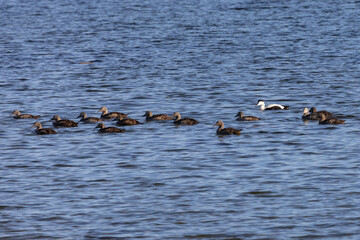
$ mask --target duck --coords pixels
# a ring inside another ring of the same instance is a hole
[[[260,118],[252,116],[244,116],[244,113],[242,112],[238,112],[236,116],[234,117],[239,117],[235,120],[240,121],[257,121],[261,120]]]
[[[122,133],[126,131],[124,129],[120,129],[115,127],[105,127],[105,124],[104,123],[100,123],[94,128],[101,128],[97,131],[100,133]]]
[[[88,117],[86,113],[85,112],[81,112],[79,116],[76,118],[81,118],[80,121],[86,123],[91,123],[102,122],[103,120],[103,119],[95,117]]]
[[[333,116],[333,114],[327,111],[317,111],[315,107],[311,107],[310,111],[309,112],[315,115],[318,115],[319,120],[321,118],[319,114],[322,113],[324,114],[326,118]]]
[[[231,127],[227,128],[224,128],[224,123],[220,120],[219,120],[212,126],[219,126],[219,128],[218,128],[216,133],[219,135],[240,135],[242,130],[243,129],[239,129],[229,128]]]
[[[113,120],[118,122],[116,122],[117,127],[118,126],[128,126],[140,124],[143,124],[135,119],[127,118],[122,118],[124,117],[120,115],[119,117],[118,115],[118,117]]]
[[[37,119],[41,116],[40,115],[36,115],[36,116],[29,114],[21,114],[19,110],[14,110],[12,114],[9,116],[15,116],[12,118],[19,119]]]
[[[256,106],[260,106],[260,109],[263,110],[288,110],[289,108],[289,106],[285,106],[278,104],[271,104],[267,106],[265,106],[265,102],[262,100],[258,100],[258,102]]]
[[[200,123],[197,120],[189,118],[183,118],[182,120],[180,113],[178,112],[174,112],[174,113],[171,118],[174,119],[175,117],[174,124],[179,125],[194,125]]]
[[[146,118],[146,121],[159,120],[170,120],[173,119],[169,116],[165,114],[158,114],[152,115],[154,114],[150,111],[146,111],[146,112],[143,116],[147,117]]]
[[[51,134],[55,134],[57,133],[54,129],[48,128],[42,128],[42,126],[40,122],[36,121],[33,125],[32,127],[36,127],[37,129],[35,130],[36,134],[43,135]]]
[[[99,110],[98,112],[102,112],[101,117],[101,118],[106,119],[113,119],[119,116],[126,117],[127,117],[127,114],[122,113],[118,112],[112,112],[108,113],[108,109],[104,106],[102,106]]]
[[[310,113],[308,108],[305,107],[302,114],[302,119],[305,120],[316,120],[318,121],[322,118],[316,113]]]
[[[61,119],[59,115],[54,115],[52,119],[50,120],[54,120],[53,125],[56,127],[78,127],[78,123],[75,122],[71,120],[65,119]]]
[[[326,115],[323,113],[318,114],[320,115],[321,119],[320,118],[319,124],[335,124],[333,125],[344,124],[345,122],[345,120],[342,120],[334,118],[326,118]]]

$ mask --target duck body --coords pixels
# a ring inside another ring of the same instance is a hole
[[[36,134],[41,135],[55,134],[57,133],[54,129],[48,128],[42,128],[42,126],[40,122],[35,122],[32,127],[36,127],[37,129],[35,131]]]
[[[319,124],[334,124],[332,125],[344,124],[345,122],[345,120],[338,119],[334,118],[326,118],[325,114],[321,113],[320,114],[321,118],[319,122]]]
[[[271,104],[266,106],[264,101],[263,100],[259,100],[256,106],[260,106],[260,109],[263,110],[288,110],[289,108],[289,106],[285,106],[278,104]]]
[[[146,112],[143,116],[147,117],[146,118],[146,121],[161,120],[159,121],[170,120],[173,119],[169,116],[165,114],[157,114],[153,115],[151,111],[146,111]]]
[[[118,116],[114,121],[118,121],[116,123],[117,126],[130,126],[135,125],[142,124],[142,123],[136,120],[137,119],[125,118],[125,120],[122,116]]]
[[[20,111],[16,110],[9,116],[15,116],[12,118],[19,119],[37,119],[41,116],[40,115],[36,115],[36,116],[29,114],[21,114]]]
[[[94,128],[101,128],[97,131],[100,133],[122,133],[126,131],[124,129],[120,129],[115,127],[105,127],[105,124],[104,123],[100,123]]]
[[[52,119],[50,120],[54,120],[53,125],[56,127],[78,127],[78,123],[75,122],[71,120],[65,119],[61,119],[59,115],[54,115]]]
[[[219,126],[216,133],[219,135],[240,135],[242,129],[238,129],[230,128],[231,127],[227,128],[224,128],[224,123],[220,120],[216,122],[213,126]]]
[[[320,113],[321,115],[321,113],[325,115],[326,118],[328,118],[332,116],[333,116],[333,114],[327,111],[317,111],[315,107],[312,107],[309,112],[315,116],[316,114],[320,120],[321,118]]]
[[[194,125],[200,123],[196,120],[191,118],[181,118],[181,116],[179,112],[175,112],[172,116],[171,118],[174,119],[175,117],[174,124],[177,125]]]
[[[112,119],[116,118],[120,116],[125,117],[123,118],[127,117],[127,114],[122,113],[118,112],[112,112],[108,113],[108,109],[104,106],[103,107],[102,106],[98,112],[102,112],[101,117],[103,119]]]
[[[310,113],[308,109],[309,108],[304,108],[302,116],[303,121],[304,120],[314,120],[318,121],[322,118],[316,113]]]
[[[261,120],[260,118],[252,116],[244,116],[244,113],[242,112],[238,112],[236,116],[234,117],[239,117],[235,120],[240,121],[257,121]]]
[[[81,112],[79,116],[76,118],[81,118],[80,121],[84,123],[91,123],[102,122],[103,120],[102,118],[92,117],[88,117],[86,113],[85,112]]]

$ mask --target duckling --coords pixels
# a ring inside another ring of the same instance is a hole
[[[260,109],[263,110],[288,110],[289,108],[289,106],[285,106],[278,104],[271,104],[267,106],[265,106],[265,102],[263,100],[259,100],[256,106],[260,106]]]
[[[52,119],[50,120],[56,120],[53,123],[54,126],[57,127],[78,127],[78,123],[75,122],[71,120],[65,119],[61,119],[59,115],[54,115]]]
[[[100,123],[94,128],[101,128],[97,131],[100,133],[122,133],[126,131],[124,129],[120,129],[115,127],[105,127],[105,124],[104,123]]]
[[[304,108],[302,116],[303,121],[304,120],[317,120],[317,121],[321,119],[321,117],[317,115],[319,114],[315,113],[310,113],[308,109],[309,108]]]
[[[126,117],[127,117],[127,114],[122,113],[118,112],[112,112],[108,113],[108,109],[104,106],[102,106],[98,112],[102,112],[101,117],[101,118],[106,119],[113,119],[119,116]]]
[[[227,128],[224,128],[224,123],[220,120],[216,122],[213,126],[219,126],[219,128],[217,130],[217,134],[220,135],[240,135],[242,129],[238,129],[230,128],[231,127]]]
[[[118,122],[115,124],[118,126],[129,126],[133,125],[142,124],[142,123],[134,119],[129,118],[125,118],[124,120],[123,116],[119,115],[121,116],[119,116],[115,119],[113,120]]]
[[[321,118],[319,114],[322,113],[324,114],[326,118],[331,117],[329,116],[333,116],[333,114],[329,112],[325,111],[317,111],[315,107],[313,107],[310,109],[310,113],[311,113],[318,116],[319,120]]]
[[[36,134],[43,135],[50,134],[54,134],[58,133],[53,129],[49,128],[42,128],[42,126],[40,122],[36,121],[33,125],[32,127],[36,127],[37,129],[35,130]]]
[[[325,114],[323,113],[321,113],[319,114],[321,118],[319,122],[319,124],[336,124],[334,125],[340,124],[344,124],[345,122],[345,120],[343,120],[332,118],[326,118]]]
[[[29,119],[29,118],[33,119],[37,119],[41,116],[39,115],[35,116],[30,114],[21,114],[19,110],[15,110],[10,116],[15,116],[12,118],[19,119]]]
[[[200,123],[197,120],[189,118],[183,118],[182,120],[180,113],[178,112],[174,112],[174,113],[171,118],[174,119],[175,117],[174,124],[179,125],[194,125]]]
[[[153,115],[151,111],[146,111],[146,112],[143,116],[147,117],[146,118],[146,121],[159,120],[170,120],[173,119],[169,116],[165,114],[157,114]]]
[[[91,123],[102,122],[103,120],[103,119],[95,117],[88,117],[86,113],[85,112],[81,112],[79,116],[76,118],[81,118],[80,121],[86,123]]]
[[[239,117],[235,120],[240,121],[257,121],[261,120],[260,118],[252,116],[244,116],[244,113],[242,112],[238,112],[236,116],[234,117]]]

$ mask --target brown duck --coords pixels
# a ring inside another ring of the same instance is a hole
[[[318,121],[322,118],[316,113],[310,113],[308,109],[309,108],[304,108],[302,116],[303,121],[304,120],[316,120]]]
[[[102,122],[103,120],[103,119],[95,117],[88,117],[86,113],[85,112],[81,112],[79,116],[76,118],[81,118],[80,121],[84,123],[91,123]]]
[[[189,118],[183,118],[182,120],[180,113],[178,112],[174,112],[174,113],[171,118],[174,119],[175,117],[174,124],[179,125],[194,125],[200,123],[197,120]]]
[[[36,134],[43,135],[50,134],[54,134],[58,133],[53,129],[49,128],[42,128],[42,126],[40,122],[36,121],[33,125],[32,127],[36,127],[37,129],[35,130]]]
[[[334,125],[340,124],[344,124],[345,122],[345,120],[343,120],[332,118],[326,118],[325,114],[324,113],[320,113],[321,119],[320,118],[319,124],[336,124]]]
[[[213,126],[219,126],[219,128],[217,130],[217,134],[220,135],[240,135],[242,129],[238,129],[230,128],[231,127],[227,128],[224,128],[224,123],[220,120],[216,122]]]
[[[315,107],[312,107],[309,112],[314,115],[317,115],[320,120],[321,118],[320,113],[323,113],[324,114],[326,118],[333,116],[333,114],[327,111],[317,111]]]
[[[147,117],[146,118],[146,121],[159,120],[170,120],[173,119],[169,116],[165,114],[157,114],[153,115],[151,111],[146,111],[146,112],[143,116]]]
[[[252,116],[244,116],[244,113],[242,112],[238,112],[236,116],[234,117],[239,117],[235,120],[240,121],[258,121],[262,119]]]
[[[115,127],[105,127],[105,124],[104,123],[100,123],[94,128],[101,128],[97,131],[100,133],[122,133],[126,131],[124,129],[120,129]]]
[[[52,119],[50,120],[54,120],[53,125],[56,127],[78,127],[78,123],[75,122],[71,120],[65,119],[61,119],[59,115],[54,115]]]
[[[101,118],[106,119],[113,119],[119,117],[117,116],[127,117],[127,114],[122,113],[118,112],[112,112],[108,113],[108,109],[104,106],[103,107],[102,106],[98,112],[102,112],[101,117]]]
[[[37,119],[41,116],[38,115],[36,116],[29,114],[21,114],[20,111],[16,110],[9,116],[14,116],[15,119]]]
[[[129,126],[133,125],[142,124],[142,123],[136,120],[137,119],[125,118],[125,120],[122,116],[118,116],[114,121],[118,121],[116,123],[117,126]]]

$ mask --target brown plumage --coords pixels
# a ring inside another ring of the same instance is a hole
[[[36,127],[37,129],[35,130],[36,134],[43,135],[50,134],[54,134],[58,133],[53,129],[49,128],[42,128],[42,127],[41,123],[37,121],[37,122],[34,123],[32,127]]]
[[[303,121],[304,120],[316,120],[318,121],[322,118],[316,113],[310,113],[308,109],[309,108],[304,108],[302,116]]]
[[[324,113],[320,113],[321,119],[319,122],[319,124],[333,124],[335,125],[340,124],[344,124],[345,122],[345,120],[343,120],[332,118],[326,118],[325,114]]]
[[[52,119],[50,120],[56,120],[53,123],[54,126],[57,127],[78,127],[78,123],[75,122],[71,120],[65,119],[61,119],[59,115],[54,115]]]
[[[194,125],[200,123],[197,120],[189,118],[183,118],[182,120],[180,113],[178,112],[174,112],[174,113],[171,118],[174,119],[175,117],[174,124],[179,125]]]
[[[238,112],[236,116],[234,117],[239,117],[235,120],[240,121],[258,121],[262,119],[252,116],[244,116],[244,113],[242,112]]]
[[[80,121],[84,123],[91,123],[102,122],[103,120],[103,119],[95,117],[88,117],[86,113],[85,112],[81,112],[79,116],[76,118],[81,118]]]
[[[15,119],[37,119],[41,116],[38,115],[36,116],[29,114],[21,114],[20,111],[16,110],[9,116],[14,116]]]
[[[227,128],[224,128],[224,123],[220,120],[216,122],[213,126],[219,126],[219,128],[217,130],[217,134],[220,135],[240,135],[242,129],[238,129],[230,128],[231,127]]]
[[[323,113],[324,114],[326,118],[328,118],[332,116],[333,116],[333,114],[329,112],[325,111],[317,111],[315,107],[312,107],[309,112],[315,116],[316,114],[320,120],[321,118],[320,113]]]
[[[126,131],[124,129],[120,129],[115,127],[105,127],[105,124],[104,123],[100,123],[94,128],[101,128],[97,131],[100,133],[122,133]]]
[[[165,114],[157,114],[153,115],[151,111],[146,111],[146,112],[143,116],[147,117],[146,118],[146,121],[159,120],[170,120],[173,119],[169,116]]]
[[[104,106],[103,107],[102,106],[98,112],[102,112],[101,117],[101,118],[106,119],[113,119],[119,117],[117,116],[127,117],[127,114],[122,113],[118,112],[112,112],[108,113],[108,109]]]
[[[116,123],[117,126],[129,126],[133,125],[142,124],[142,123],[134,119],[129,118],[125,118],[125,120],[122,116],[118,116],[114,121],[118,121]]]

